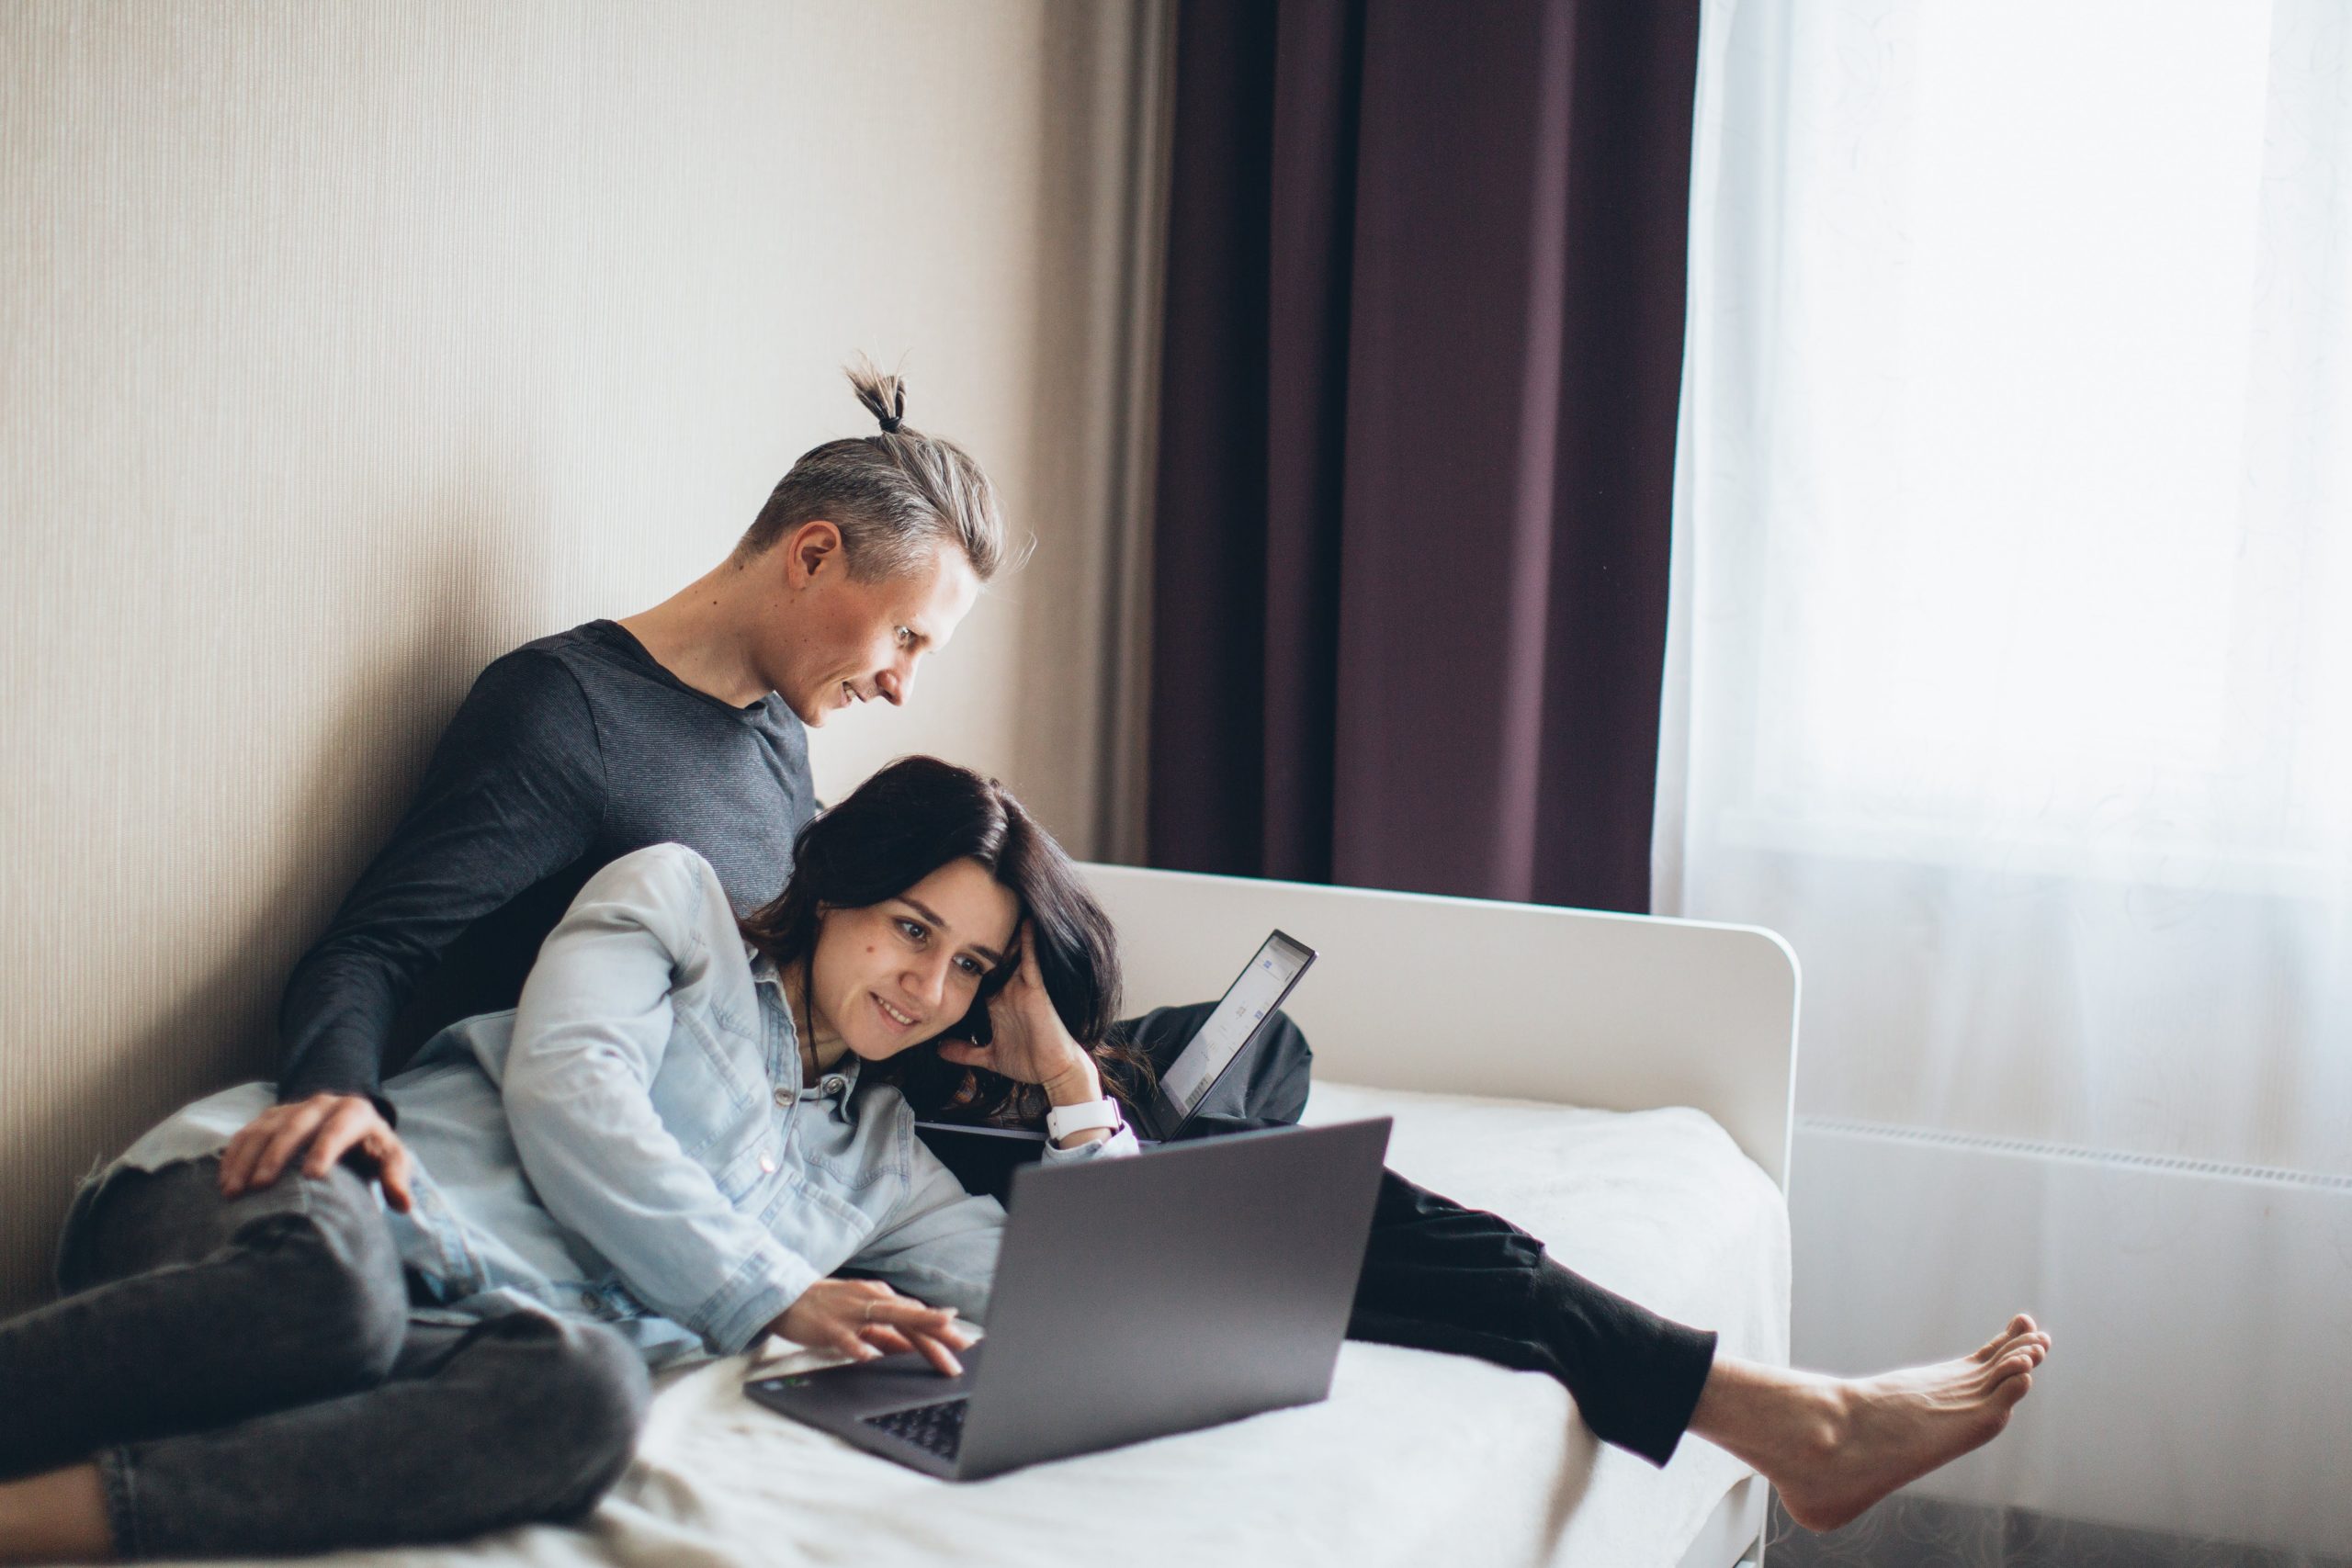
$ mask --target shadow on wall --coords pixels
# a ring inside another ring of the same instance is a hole
[[[1030,319],[1035,322],[1030,448],[1024,456],[1039,531],[1037,554],[1007,586],[1020,609],[1017,666],[1024,680],[1059,688],[1034,691],[1012,706],[1012,756],[1067,759],[1065,777],[1020,780],[1015,785],[1081,859],[1095,852],[1095,729],[1102,720],[1099,696],[1102,555],[1109,539],[1115,473],[1101,467],[1119,418],[1125,345],[1118,331],[1125,288],[1124,147],[1105,145],[1099,128],[1110,96],[1126,94],[1136,17],[1086,0],[1052,0],[1041,20],[1040,168],[1047,187],[1040,192]],[[1014,517],[1011,533],[1025,539],[1032,521]]]
[[[53,1054],[39,1117],[68,1136],[0,1139],[0,1193],[21,1208],[10,1256],[0,1258],[0,1315],[23,1310],[51,1294],[55,1238],[75,1183],[179,1105],[228,1085],[271,1075],[277,1064],[276,1012],[287,977],[403,811],[436,739],[483,663],[515,642],[540,634],[548,594],[536,559],[545,530],[517,525],[520,508],[501,499],[485,500],[484,484],[444,481],[430,501],[385,514],[372,530],[344,531],[344,536],[422,541],[405,566],[391,570],[373,553],[348,600],[390,604],[391,613],[320,622],[355,637],[384,626],[356,684],[334,696],[335,710],[309,754],[285,760],[300,781],[247,794],[253,809],[280,816],[228,826],[254,847],[244,863],[275,868],[270,881],[213,908],[195,956],[171,979],[172,1003],[131,1036]],[[249,686],[262,703],[302,684],[298,676],[276,689]],[[224,750],[216,766],[244,761]]]

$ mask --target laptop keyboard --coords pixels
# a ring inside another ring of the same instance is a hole
[[[959,1397],[952,1400],[865,1417],[861,1420],[952,1461],[958,1454],[968,1397]]]

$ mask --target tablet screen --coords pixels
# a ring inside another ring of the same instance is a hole
[[[1268,1013],[1275,1010],[1314,957],[1314,951],[1278,931],[1272,933],[1162,1079],[1161,1089],[1177,1118],[1190,1115],[1260,1027]]]

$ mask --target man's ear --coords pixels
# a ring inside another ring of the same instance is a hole
[[[842,559],[843,538],[839,527],[829,520],[814,519],[801,525],[784,542],[787,585],[796,589],[807,586],[828,568],[838,569]]]

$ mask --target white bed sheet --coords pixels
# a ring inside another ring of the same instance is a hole
[[[1664,1472],[1593,1441],[1555,1382],[1457,1357],[1348,1343],[1328,1403],[960,1485],[931,1480],[768,1413],[741,1396],[744,1359],[709,1363],[666,1382],[631,1470],[583,1529],[530,1528],[450,1550],[344,1554],[330,1561],[413,1568],[750,1568],[753,1565],[1184,1565],[1592,1564],[1603,1568],[1671,1567],[1744,1468],[1718,1449],[1690,1438]],[[1781,1194],[1712,1120],[1691,1110],[1612,1114],[1540,1104],[1318,1085],[1307,1120],[1396,1115],[1389,1163],[1422,1184],[1526,1225],[1569,1266],[1671,1316],[1720,1330],[1726,1351],[1782,1360],[1788,1341],[1789,1237]],[[791,1351],[777,1367],[815,1360]]]

